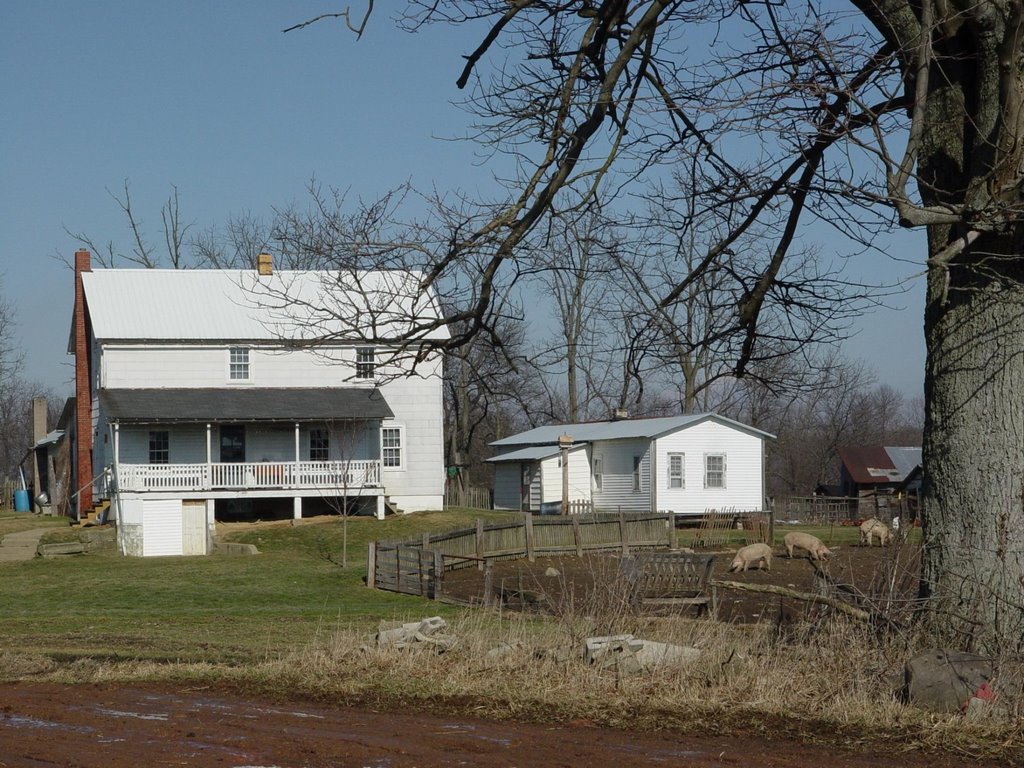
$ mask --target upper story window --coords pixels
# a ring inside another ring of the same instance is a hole
[[[401,427],[384,427],[381,431],[381,452],[382,464],[385,469],[401,469],[404,467],[403,458],[403,436]]]
[[[309,461],[327,461],[329,458],[329,435],[327,429],[311,429],[309,435]]]
[[[375,374],[375,349],[372,347],[361,347],[356,349],[356,379],[373,379]]]
[[[705,454],[705,488],[726,488],[726,458],[725,454]]]
[[[149,432],[149,464],[169,464],[169,432],[164,430],[155,430]]]
[[[233,347],[229,349],[229,380],[234,381],[246,381],[250,380],[250,349],[242,347]]]
[[[668,453],[668,489],[685,489],[684,462],[685,455],[681,453]]]

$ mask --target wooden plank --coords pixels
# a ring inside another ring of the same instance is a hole
[[[371,589],[376,589],[376,558],[377,542],[369,542],[368,546],[367,565],[367,586]]]
[[[628,538],[625,517],[620,506],[618,519],[619,525],[619,533],[621,541],[621,552],[624,556],[629,554]]]
[[[485,556],[484,551],[484,520],[479,518],[476,520],[475,541],[476,556],[482,560]],[[480,566],[481,571],[483,568],[483,563],[481,561]]]
[[[534,563],[535,559],[534,542],[533,519],[531,513],[525,513],[524,516],[525,531],[526,537],[526,554],[529,561]]]
[[[574,543],[577,556],[581,558],[583,554],[581,534],[579,517],[574,516],[571,520],[573,528]]]

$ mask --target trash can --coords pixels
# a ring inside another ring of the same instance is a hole
[[[23,489],[14,491],[14,507],[16,512],[27,512],[31,510],[30,502],[30,498],[28,490]]]

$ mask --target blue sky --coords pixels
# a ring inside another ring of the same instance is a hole
[[[406,180],[421,188],[476,190],[492,186],[490,169],[481,166],[478,148],[469,142],[445,141],[466,133],[468,118],[456,105],[462,57],[479,43],[481,27],[452,31],[438,26],[415,36],[397,30],[387,15],[401,4],[381,1],[363,39],[357,42],[337,21],[282,35],[284,28],[322,12],[338,10],[350,3],[318,2],[52,2],[9,0],[0,4],[0,179],[0,291],[16,310],[28,376],[67,394],[71,372],[65,352],[73,292],[71,273],[54,255],[70,258],[77,245],[63,230],[86,232],[97,242],[129,242],[126,221],[109,195],[129,180],[134,204],[154,238],[159,235],[159,208],[176,184],[185,218],[201,230],[243,212],[266,215],[272,207],[302,200],[310,177],[368,199]],[[923,278],[916,279],[909,292],[861,321],[859,334],[844,346],[846,356],[863,359],[877,370],[879,380],[919,396],[923,379]],[[913,264],[872,259],[857,268],[890,279],[919,271]],[[893,252],[920,265],[925,242],[919,234],[894,239]]]

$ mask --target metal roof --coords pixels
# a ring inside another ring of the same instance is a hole
[[[445,339],[450,336],[444,325],[416,334],[417,325],[441,319],[440,307],[431,289],[419,297],[420,273],[408,271],[276,271],[267,277],[248,270],[99,269],[81,274],[93,333],[99,340],[221,340],[254,341],[305,340],[317,338],[358,339],[357,329],[380,340],[410,333],[425,339]]]
[[[921,464],[922,458],[922,451],[921,447],[887,447],[885,449],[901,479],[906,478],[915,468]]]
[[[557,443],[560,435],[567,434],[573,439],[574,443],[636,438],[648,438],[690,427],[705,421],[712,420],[762,438],[775,439],[773,435],[713,413],[706,413],[667,417],[630,419],[543,426],[492,442],[491,446],[542,445]]]
[[[54,444],[61,440],[65,434],[64,430],[52,430],[34,444],[32,448],[38,448]]]
[[[393,413],[378,389],[364,388],[205,388],[169,389],[102,389],[99,394],[101,406],[112,421],[143,423],[184,422],[317,421],[375,419],[393,417]]]
[[[560,450],[558,446],[531,446],[525,448],[514,450],[487,459],[484,461],[493,462],[502,462],[537,461],[557,455]],[[569,449],[574,450],[581,447],[578,445]]]
[[[921,463],[921,447],[888,447],[876,446],[846,446],[838,449],[839,457],[851,479],[857,484],[881,484],[901,482],[917,466]]]

